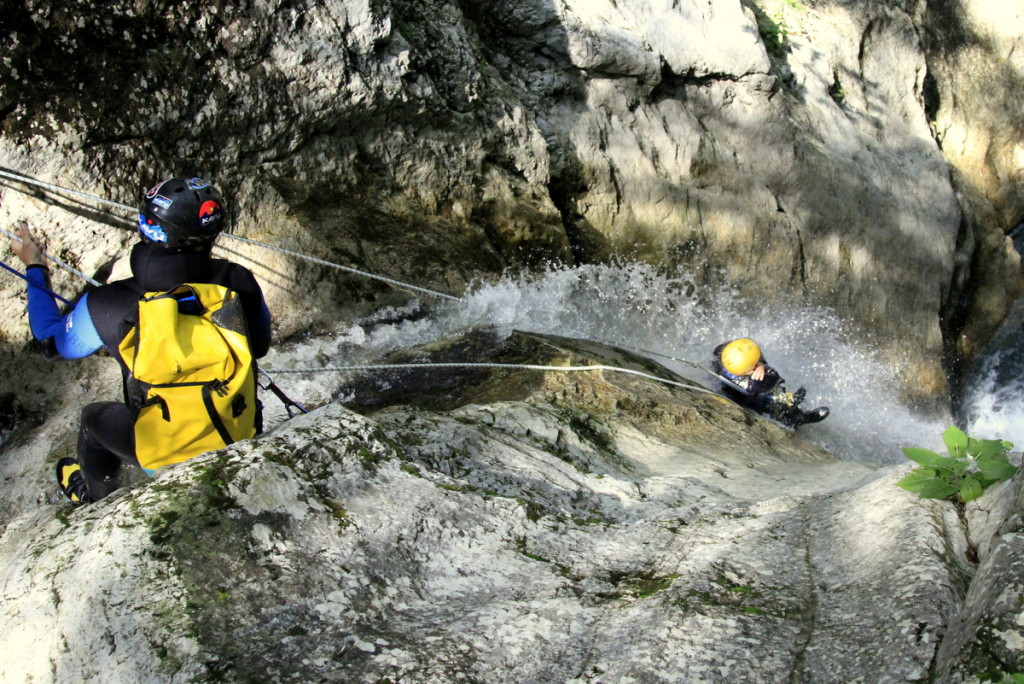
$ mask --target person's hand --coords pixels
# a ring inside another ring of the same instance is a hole
[[[751,373],[751,377],[753,380],[760,381],[764,379],[766,371],[766,367],[764,363],[759,361]]]
[[[16,232],[20,240],[12,240],[11,244],[11,248],[14,253],[26,266],[39,265],[45,265],[45,259],[39,246],[31,232],[27,221],[22,221]]]

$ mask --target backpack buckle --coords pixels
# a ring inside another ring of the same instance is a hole
[[[220,396],[223,397],[228,395],[229,391],[227,382],[219,379],[214,379],[208,383],[209,388]]]

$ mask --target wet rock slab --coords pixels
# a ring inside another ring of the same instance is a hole
[[[799,437],[706,394],[637,376],[600,371],[573,373],[491,369],[434,409],[367,397],[377,408],[362,415],[335,403],[289,422],[266,437],[205,455],[90,507],[54,506],[17,518],[0,539],[2,606],[0,672],[6,680],[75,681],[103,678],[173,681],[506,681],[525,682],[800,681],[956,681],[951,661],[937,659],[943,638],[955,621],[960,646],[976,643],[970,616],[994,601],[964,602],[973,568],[964,559],[964,536],[951,506],[920,500],[893,485],[902,472],[839,461]],[[526,335],[489,348],[478,333],[452,342],[496,360],[511,355],[537,364],[644,363],[618,350]],[[992,560],[967,595],[1002,583],[1007,569]],[[429,382],[420,388],[425,402],[439,395]],[[425,359],[445,354],[442,345],[420,351]]]

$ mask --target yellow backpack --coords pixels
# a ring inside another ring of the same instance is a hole
[[[238,294],[226,287],[214,284],[184,284],[165,292],[147,292],[139,298],[136,321],[118,345],[121,357],[131,373],[129,382],[137,391],[131,392],[139,402],[135,428],[136,455],[142,467],[151,472],[159,467],[184,461],[206,451],[221,448],[235,441],[253,437],[257,432],[256,367],[249,344],[244,316]]]

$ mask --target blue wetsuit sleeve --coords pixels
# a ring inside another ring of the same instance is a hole
[[[102,343],[88,310],[88,294],[84,295],[69,313],[62,316],[55,300],[49,290],[46,269],[29,267],[26,274],[30,284],[27,295],[30,328],[34,337],[41,342],[53,337],[58,352],[62,357],[70,359],[84,358],[101,348]]]

